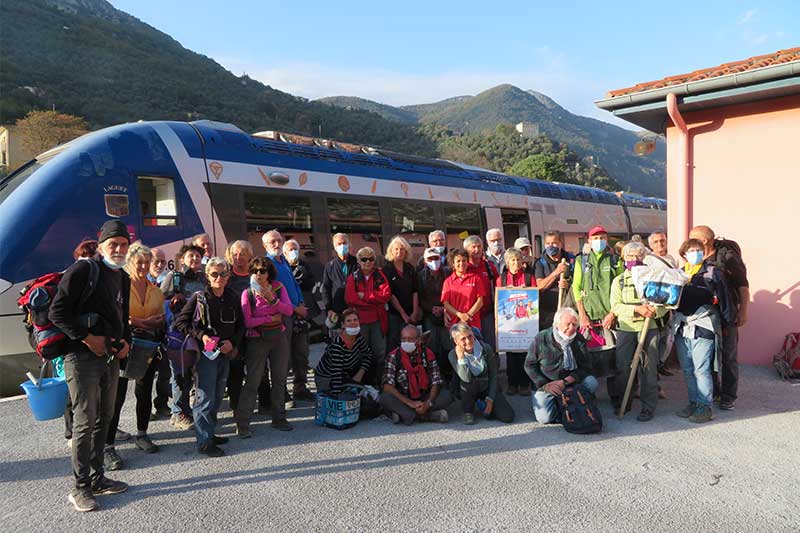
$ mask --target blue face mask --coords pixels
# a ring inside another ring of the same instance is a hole
[[[297,261],[299,257],[299,253],[298,250],[290,250],[285,253],[285,255],[288,261],[293,263]]]
[[[266,256],[270,258],[275,258],[278,254],[270,250],[267,250],[266,252]]]
[[[442,255],[445,251],[445,247],[443,246],[437,246],[432,248],[439,254]]]
[[[441,260],[433,260],[429,261],[424,262],[430,270],[433,271],[438,271],[441,266]]]
[[[596,240],[592,240],[591,243],[592,250],[597,253],[599,253],[605,250],[607,245],[607,241],[603,239],[600,239]]]
[[[349,247],[348,244],[342,244],[335,246],[335,250],[340,257],[346,257],[349,251]]]
[[[124,267],[124,263],[122,264],[118,264],[110,260],[104,256],[103,255],[102,261],[103,259],[104,264],[113,270],[119,270],[123,268]]]
[[[701,263],[704,255],[702,251],[696,250],[686,252],[686,258],[688,263],[695,266]]]
[[[547,246],[545,249],[546,254],[551,257],[555,257],[559,253],[560,249],[559,247],[553,246]]]

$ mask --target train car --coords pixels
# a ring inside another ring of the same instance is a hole
[[[338,231],[350,234],[352,250],[371,245],[380,257],[391,235],[404,234],[418,256],[424,250],[430,230],[445,229],[449,248],[457,246],[467,234],[483,234],[488,227],[502,227],[509,247],[517,237],[529,237],[540,254],[545,231],[561,230],[571,251],[578,251],[589,228],[602,223],[613,236],[624,237],[633,229],[642,234],[665,227],[665,211],[648,209],[646,219],[615,194],[590,188],[513,177],[447,161],[422,158],[349,145],[339,150],[334,143],[313,144],[283,141],[266,134],[249,135],[233,125],[202,121],[194,122],[143,122],[120,125],[94,132],[45,153],[0,182],[0,393],[15,392],[24,371],[36,365],[21,325],[22,316],[15,303],[21,288],[32,278],[70,266],[74,247],[82,239],[95,237],[102,222],[112,217],[124,220],[134,238],[166,250],[168,257],[197,233],[208,232],[220,256],[229,241],[245,238],[262,254],[261,234],[276,227],[288,238],[298,239],[304,256],[318,272],[331,255],[330,236]]]

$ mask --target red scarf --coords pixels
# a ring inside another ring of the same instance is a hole
[[[413,366],[411,360],[410,355],[400,348],[399,348],[401,364],[407,373],[409,391],[409,395],[412,400],[417,400],[421,397],[422,393],[429,391],[430,383],[426,368],[423,362],[423,356],[421,355],[417,358],[418,366]]]

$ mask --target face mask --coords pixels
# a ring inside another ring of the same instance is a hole
[[[293,263],[297,261],[299,257],[299,253],[298,250],[291,250],[285,253],[287,260]]]
[[[250,287],[253,291],[258,292],[260,292],[262,288],[261,287],[256,278],[256,274],[254,274],[250,276]]]
[[[278,254],[270,250],[267,250],[266,252],[266,256],[270,258],[275,258]]]
[[[625,261],[625,268],[628,270],[632,270],[630,269],[636,266],[640,266],[643,265],[643,262],[639,260],[635,260],[631,261]]]
[[[346,257],[349,251],[349,247],[348,244],[342,244],[335,246],[335,250],[340,257]]]
[[[499,254],[502,250],[502,244],[498,241],[491,241],[488,246],[490,251],[494,254]]]
[[[360,327],[346,327],[344,331],[348,334],[346,335],[354,336],[358,335],[360,332]]]
[[[546,254],[551,257],[555,257],[559,253],[560,249],[559,247],[553,246],[547,246],[545,249]]]
[[[688,263],[694,266],[700,264],[703,259],[703,255],[704,255],[702,251],[697,250],[695,251],[690,251],[686,253],[686,258]]]
[[[605,250],[607,244],[607,240],[592,240],[591,243],[592,250],[597,253],[599,253]]]
[[[117,263],[112,261],[104,256],[103,255],[103,260],[104,264],[113,270],[119,270],[123,268],[125,264],[124,261],[121,263]]]
[[[433,271],[438,271],[441,266],[441,260],[433,260],[429,261],[424,262],[428,268]]]
[[[410,354],[414,352],[416,349],[416,343],[412,342],[401,342],[401,349],[405,352]]]
[[[439,255],[442,255],[445,251],[445,247],[443,246],[432,247]]]

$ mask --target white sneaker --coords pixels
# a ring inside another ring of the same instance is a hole
[[[73,439],[72,438],[68,438],[66,442],[66,446],[68,450],[72,450],[73,443]]]

